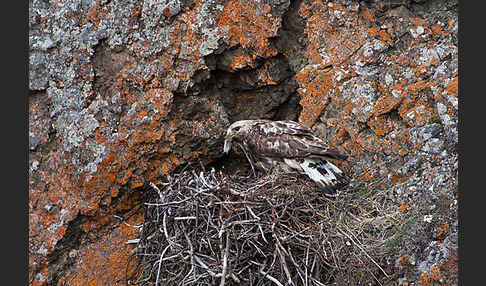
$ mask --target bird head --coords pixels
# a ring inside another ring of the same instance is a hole
[[[238,140],[242,135],[247,134],[249,130],[255,121],[253,120],[241,120],[235,122],[231,124],[227,130],[225,137],[224,146],[224,153],[228,153],[231,148],[234,139]]]

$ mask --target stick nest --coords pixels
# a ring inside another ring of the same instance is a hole
[[[158,186],[151,184],[152,190],[145,203],[144,219],[136,251],[139,263],[136,278],[132,277],[130,284],[149,285],[329,285],[349,273],[359,270],[375,284],[379,276],[387,275],[385,271],[369,253],[377,253],[377,243],[362,229],[364,217],[353,219],[368,211],[345,195],[337,199],[327,199],[309,179],[297,175],[279,174],[248,176],[237,174],[227,175],[223,171],[187,169],[167,177],[167,182]]]

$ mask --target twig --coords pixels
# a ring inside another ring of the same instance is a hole
[[[367,270],[369,269],[366,269],[377,282],[378,284],[382,286],[382,284],[373,273],[374,272]],[[357,256],[354,252],[354,256],[363,264],[366,264],[358,257],[360,256]]]
[[[305,285],[306,283],[304,277],[307,278],[303,272],[300,268],[300,267],[293,257],[291,252],[289,248],[287,252],[287,253],[295,267],[300,278],[304,284]]]
[[[164,196],[163,196],[161,191],[160,190],[153,182],[149,182],[149,184],[153,189],[157,191],[158,194],[161,201],[162,203],[164,200]],[[169,184],[168,182],[167,184]]]
[[[194,255],[194,258],[199,265],[206,270],[208,274],[215,278],[220,277],[221,274],[219,273],[217,274],[210,269],[197,255]]]
[[[187,216],[183,217],[174,217],[175,222],[176,221],[183,220],[194,220],[197,218],[194,216]]]
[[[387,278],[389,277],[389,276],[383,269],[368,253],[358,244],[353,240],[351,236],[350,236],[345,232],[338,227],[338,230],[351,240],[370,260],[382,271]]]
[[[128,222],[123,221],[124,219],[124,218],[117,215],[112,215],[116,218],[119,219],[126,225],[133,228],[139,228],[143,227],[143,224],[137,225],[133,225],[126,223]]]
[[[230,226],[240,224],[247,224],[259,221],[255,219],[249,219],[251,220],[247,220],[235,221],[231,222],[227,225]]]
[[[252,261],[249,262],[252,263],[256,265],[260,266],[259,273],[261,274],[266,278],[273,282],[279,286],[283,286],[283,284],[278,281],[278,280],[267,273],[263,271],[266,265],[262,264]]]
[[[310,243],[308,243],[308,246],[306,251],[305,264],[305,286],[308,286],[308,261],[309,255]]]
[[[330,247],[331,252],[335,266],[337,267],[335,268],[341,269],[337,263],[338,262],[335,256],[332,245],[328,240],[328,243]]]
[[[184,231],[184,235],[188,244],[190,248],[189,254],[190,256],[190,260],[191,268],[189,272],[188,272],[183,280],[184,280],[192,273],[195,279],[195,274],[194,269],[195,265],[194,260],[194,249],[190,239],[189,238],[185,230]]]
[[[254,177],[256,177],[256,173],[254,168],[253,163],[246,151],[241,144],[238,144],[240,148],[241,149],[242,149],[247,159],[250,164],[253,174]]]
[[[290,272],[287,265],[283,252],[284,252],[283,248],[281,245],[279,240],[275,234],[274,233],[274,238],[276,241],[277,246],[276,249],[277,253],[278,253],[281,264],[283,266],[285,273],[287,277],[287,281],[288,285],[293,285]]]
[[[258,221],[262,220],[261,219],[260,217],[255,214],[249,205],[246,205],[246,207],[250,214]],[[262,238],[268,245],[268,242],[266,238],[265,237],[263,230],[260,223],[259,225],[258,223],[258,227]]]
[[[131,239],[129,240],[128,240],[124,243],[129,244],[135,244],[140,242],[140,239]]]
[[[261,203],[252,201],[221,201],[219,202],[214,202],[215,205],[232,204],[248,204],[257,205],[261,205]]]
[[[229,247],[230,243],[229,242],[229,232],[226,232],[226,245],[223,258],[222,278],[221,279],[220,286],[224,286],[225,282],[226,275],[227,271]]]
[[[167,241],[169,242],[171,241],[168,234],[167,227],[167,214],[168,213],[164,212],[162,224],[163,224],[163,232]]]
[[[385,241],[392,233],[373,233],[362,227],[374,214],[370,211],[377,211],[381,218],[390,209],[381,202],[365,200],[356,201],[352,194],[332,200],[322,197],[320,192],[302,176],[275,174],[263,176],[257,172],[236,172],[230,175],[212,169],[200,171],[193,168],[196,164],[181,172],[167,177],[167,182],[154,187],[144,203],[144,219],[139,236],[126,242],[137,246],[132,248],[141,265],[137,268],[140,275],[136,282],[141,286],[160,284],[169,285],[211,285],[216,282],[221,286],[236,284],[269,286],[298,285],[323,285],[335,280],[337,271],[351,272],[343,266],[350,258],[365,261],[372,260],[376,266],[379,255],[367,251],[378,243],[377,237]],[[372,283],[383,284],[386,275],[380,275],[380,282],[376,271],[372,270],[377,277],[368,277]],[[355,252],[349,252],[347,240],[356,245],[362,250]],[[260,263],[255,262],[255,257],[262,257]],[[250,164],[252,159],[247,152]]]
[[[156,281],[155,285],[158,285],[158,283],[160,275],[160,271],[162,263],[162,260],[165,254],[165,253],[169,247],[168,245],[162,252],[160,255],[159,263],[158,268],[157,274]]]

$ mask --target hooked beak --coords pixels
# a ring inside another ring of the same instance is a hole
[[[231,134],[228,134],[225,138],[223,152],[227,154],[231,148],[232,144],[232,138]]]

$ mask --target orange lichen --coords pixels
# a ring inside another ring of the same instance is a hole
[[[395,126],[394,125],[392,120],[390,120],[389,116],[386,116],[383,115],[379,116],[373,116],[368,120],[367,125],[372,129],[375,134],[379,136],[383,136],[387,134],[393,130]]]
[[[336,63],[340,63],[344,61],[360,47],[365,42],[365,31],[361,26],[357,26],[356,29],[344,29],[333,24],[333,15],[337,13],[341,14],[348,21],[352,23],[358,21],[358,15],[355,13],[350,13],[341,6],[336,3],[329,5],[320,1],[315,1],[310,5],[307,3],[300,8],[299,13],[307,17],[305,32],[307,34],[308,44],[305,55],[311,64],[330,65]]]
[[[262,67],[257,70],[258,78],[257,86],[275,85],[279,83],[272,77],[272,75],[269,69],[272,67],[270,62],[265,62],[265,63]]]
[[[448,82],[447,86],[445,88],[445,92],[446,90],[447,94],[458,94],[458,78],[457,76],[452,79],[452,80]]]
[[[442,280],[442,277],[440,269],[442,267],[443,263],[442,261],[439,261],[436,266],[432,267],[429,274],[425,273],[422,273],[422,280],[417,282],[418,285],[433,285],[441,280]]]
[[[373,178],[374,178],[374,173],[373,173],[369,171],[368,171],[362,176],[366,179],[369,180]]]
[[[66,285],[114,285],[125,278],[127,273],[132,273],[135,269],[136,264],[130,262],[130,252],[134,248],[125,242],[138,237],[138,228],[129,225],[137,225],[143,220],[141,215],[130,216],[127,222],[129,226],[120,222],[118,227],[109,233],[105,233],[105,238],[90,244],[82,246],[78,251],[76,264],[67,272],[60,282]]]
[[[409,206],[407,205],[400,205],[398,209],[401,211],[403,211],[408,210]]]
[[[409,267],[411,264],[411,262],[408,256],[406,255],[401,255],[398,259],[398,260],[400,267],[405,268]]]
[[[412,127],[417,125],[421,126],[428,122],[431,115],[435,113],[435,108],[430,105],[428,97],[426,95],[431,93],[431,82],[423,80],[419,80],[409,85],[408,84],[406,92],[407,96],[403,98],[401,103],[398,109],[399,115]]]
[[[367,36],[372,37],[374,37],[384,42],[388,42],[389,44],[393,44],[393,40],[389,33],[384,29],[382,29],[379,27],[372,27],[367,29]]]
[[[63,3],[62,5],[63,1],[61,0],[57,0],[57,1],[53,3],[53,7],[54,6],[58,8],[62,8],[63,7]]]
[[[296,74],[296,78],[301,88],[298,89],[298,92],[301,97],[300,104],[302,107],[302,111],[299,118],[299,122],[306,126],[312,126],[316,120],[328,103],[328,99],[329,93],[333,87],[332,82],[332,72],[324,66],[311,66],[313,67],[303,69],[298,73]]]
[[[407,181],[408,177],[399,175],[400,174],[396,173],[392,176],[391,181],[391,183],[394,184],[398,183],[402,183],[406,181]]]
[[[86,19],[90,22],[95,26],[98,27],[100,22],[106,15],[107,14],[103,11],[103,7],[100,5],[102,4],[97,4],[97,5],[90,7],[87,14]]]
[[[408,20],[416,26],[421,26],[425,27],[426,26],[428,22],[425,19],[418,17],[414,18],[411,18]]]
[[[419,285],[429,286],[436,285],[457,285],[458,277],[457,279],[458,267],[458,257],[456,253],[451,252],[447,259],[438,262],[435,266],[431,267],[428,273],[424,272],[421,275],[421,280],[416,283]]]
[[[439,36],[445,36],[445,34],[441,26],[437,24],[433,25],[431,29],[432,29],[433,34]]]
[[[142,177],[137,175],[133,175],[130,182],[130,188],[133,189],[141,187],[144,185],[145,179]]]
[[[449,233],[450,227],[446,222],[444,222],[439,225],[439,232],[437,236],[437,239],[440,241],[444,240],[448,234]]]
[[[244,48],[253,48],[256,55],[268,57],[276,55],[277,51],[273,48],[271,48],[269,38],[275,36],[280,24],[280,18],[271,15],[271,7],[267,4],[263,2],[247,1],[241,1],[233,0],[226,3],[225,7],[217,25],[221,30],[224,35],[224,39],[229,46],[234,46],[239,45]]]
[[[372,37],[377,36],[380,30],[380,27],[374,26],[375,27],[371,27],[367,29],[367,36]]]
[[[361,17],[362,17],[370,22],[374,22],[375,21],[375,17],[371,10],[368,8],[364,8],[361,13]]]
[[[246,55],[242,56],[236,56],[233,61],[232,64],[231,69],[233,70],[237,70],[250,66],[250,67],[253,66],[253,60],[250,56]]]
[[[81,229],[82,228],[84,232],[86,232],[90,231],[92,227],[92,222],[90,221],[88,221],[84,223],[81,225]]]

